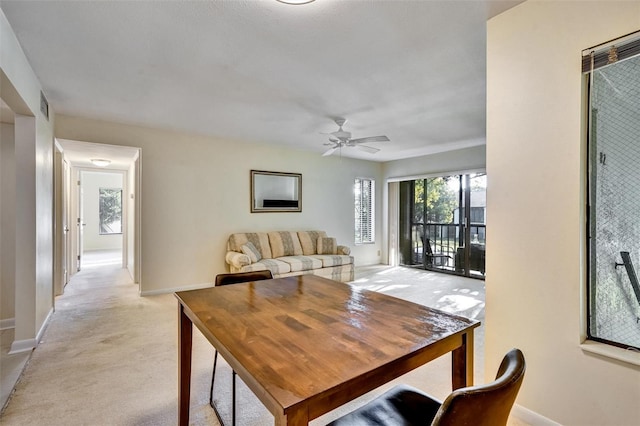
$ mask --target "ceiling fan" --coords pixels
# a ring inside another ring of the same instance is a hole
[[[328,156],[332,154],[343,147],[355,147],[366,152],[373,154],[379,152],[378,148],[362,145],[363,143],[374,142],[386,142],[391,140],[386,136],[376,136],[353,139],[351,137],[351,133],[343,130],[342,126],[346,123],[347,120],[343,118],[337,118],[333,121],[340,127],[337,131],[330,133],[325,133],[330,135],[329,141],[323,145],[332,147],[325,152],[324,151],[323,156]]]

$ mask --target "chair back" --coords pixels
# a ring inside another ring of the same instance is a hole
[[[273,278],[272,272],[269,270],[264,270],[260,271],[255,271],[236,273],[230,273],[220,274],[216,275],[215,280],[215,286],[217,286],[247,282],[271,279]]]
[[[526,367],[523,353],[518,349],[513,349],[504,356],[495,380],[488,384],[462,388],[454,391],[447,397],[438,411],[432,423],[433,426],[467,425],[480,426],[493,426],[506,425],[508,417],[522,383]]]
[[[431,246],[430,240],[429,238],[425,238],[423,246],[424,246],[425,254],[428,255],[433,255],[433,252]]]

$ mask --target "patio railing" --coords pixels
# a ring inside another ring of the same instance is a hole
[[[425,235],[430,241],[432,250],[434,254],[445,254],[450,257],[440,257],[434,258],[431,266],[435,269],[440,269],[452,271],[463,269],[465,268],[460,264],[456,269],[456,261],[461,262],[460,256],[456,256],[459,248],[464,246],[464,238],[462,225],[458,224],[444,223],[430,223],[426,224],[418,223],[412,223],[412,260],[414,265],[424,264],[424,255],[423,244],[425,240]],[[484,245],[486,241],[486,225],[482,224],[473,224],[470,226],[471,242],[472,245]],[[477,272],[484,273],[484,265],[481,267],[477,266]],[[472,261],[472,269],[476,266]]]

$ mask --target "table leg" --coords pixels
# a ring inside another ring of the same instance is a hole
[[[474,352],[474,338],[473,329],[466,331],[462,336],[462,345],[454,350],[452,353],[452,386],[453,390],[473,385],[473,376],[474,366],[473,362]]]
[[[182,304],[179,304],[179,318],[178,365],[179,369],[178,374],[178,386],[179,384],[178,394],[179,426],[188,426],[189,422],[190,396],[191,369],[192,355],[192,322],[185,313]]]

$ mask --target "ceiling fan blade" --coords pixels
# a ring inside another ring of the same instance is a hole
[[[351,143],[355,144],[371,142],[386,142],[391,140],[386,136],[382,135],[381,136],[377,136],[367,137],[355,139],[351,139]]]
[[[323,153],[322,156],[329,156],[335,152],[337,148],[338,147],[334,147],[330,149]]]
[[[376,152],[380,151],[379,149],[363,145],[356,145],[357,148],[366,152],[373,154],[378,153]]]

